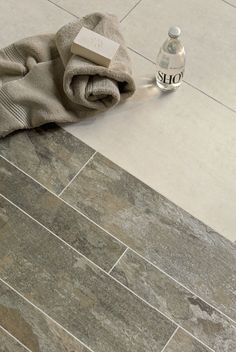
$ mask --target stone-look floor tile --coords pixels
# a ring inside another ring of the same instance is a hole
[[[88,346],[96,352],[142,352],[151,351],[160,352],[176,328],[174,324],[134,295],[110,277],[60,241],[34,221],[1,197],[0,202],[0,244],[0,277],[12,286],[33,303],[40,308]]]
[[[119,19],[121,19],[137,4],[139,0],[114,0],[110,1],[104,0],[52,0],[54,3],[59,5],[70,12],[79,17],[83,16],[90,13],[98,11],[101,12],[105,12],[112,13],[118,16]]]
[[[138,252],[199,295],[208,302],[214,305],[232,318],[236,320],[236,249],[233,244],[152,189],[101,155],[97,153],[93,159],[74,180],[62,196],[68,201],[104,228],[121,240],[127,245]]]
[[[172,319],[177,323],[203,342],[208,346],[218,352],[232,352],[236,351],[236,327],[233,323],[203,301],[178,284],[173,280],[133,252],[128,250],[110,274],[121,282],[164,314]]]
[[[236,49],[235,45],[236,17],[234,9],[223,1],[207,0],[209,1],[201,0],[195,1],[181,0],[177,6],[175,0],[158,1],[154,0],[142,1],[129,15],[122,23],[122,30],[129,46],[145,56],[155,61],[159,48],[167,37],[168,27],[172,25],[179,25],[183,32],[181,38],[185,47],[187,57],[185,75],[185,80],[206,93],[222,102],[236,111],[235,87],[236,75],[236,71],[231,69],[235,64]]]
[[[81,352],[88,352],[88,350],[73,337],[66,332],[60,327],[17,294],[2,282],[0,282],[0,325],[7,331],[15,337],[30,350],[33,352]],[[9,349],[10,352],[19,351],[16,349]],[[1,342],[0,344],[0,352],[1,350]],[[2,350],[5,352],[8,350]]]
[[[5,157],[31,176],[55,193],[60,193],[79,170],[93,154],[94,150],[67,132],[53,124],[49,124],[42,127],[26,131],[20,131],[10,135],[5,138],[0,140],[0,155]]]
[[[235,172],[236,164],[236,114],[185,83],[174,93],[166,94],[160,92],[157,88],[155,82],[155,65],[136,54],[130,51],[132,59],[137,88],[135,95],[124,103],[119,105],[114,109],[85,121],[65,126],[66,130],[138,178],[226,237],[232,241],[236,241],[236,218],[235,214],[236,202]]]
[[[3,330],[2,330],[0,326],[0,352],[28,352],[26,348],[25,348],[12,337],[9,335]]]
[[[31,0],[10,0],[6,1],[1,1],[0,22],[1,22],[0,41],[0,46],[3,47],[23,38],[39,34],[56,32],[59,28],[69,21],[73,21],[75,17],[58,8],[53,4],[48,1],[42,0],[33,1]]]
[[[0,193],[26,212],[80,252],[105,270],[109,271],[126,248],[122,244],[88,220],[40,185],[0,157]]]
[[[210,349],[209,349],[193,338],[180,329],[178,329],[176,333],[167,346],[164,350],[163,352],[210,352]]]

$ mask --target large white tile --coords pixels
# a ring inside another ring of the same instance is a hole
[[[112,13],[117,15],[120,20],[128,13],[130,9],[138,3],[138,0],[53,0],[53,2],[61,6],[65,9],[80,17],[92,12],[96,11],[107,12]]]
[[[161,94],[152,83],[155,66],[137,55],[132,53],[134,67],[138,88],[134,97],[113,110],[99,115],[95,118],[88,119],[83,122],[65,127],[70,132],[152,187],[231,240],[236,240],[236,219],[235,215],[236,199],[236,114],[198,91],[183,83],[179,90],[173,93]]]
[[[1,25],[0,36],[0,46],[3,47],[17,40],[30,36],[38,34],[56,32],[61,26],[70,21],[75,19],[75,18],[46,0],[6,0],[8,1],[0,0],[0,21]]]
[[[221,0],[164,0],[145,0],[140,3],[129,15],[122,23],[122,28],[129,45],[136,50],[152,60],[156,60],[156,55],[162,42],[166,39],[169,26],[175,24],[181,27],[183,32],[182,39],[186,49],[187,57],[185,80],[227,105],[236,111],[236,71],[235,67],[236,59],[236,9]]]

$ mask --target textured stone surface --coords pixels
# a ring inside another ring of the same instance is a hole
[[[88,350],[73,337],[67,333],[59,326],[36,309],[3,283],[0,280],[0,325],[19,340],[23,344],[33,352],[75,352],[88,352]],[[10,352],[18,351],[19,350],[9,349]]]
[[[210,352],[210,350],[199,342],[180,329],[178,329],[178,330],[167,346],[164,350],[164,352]]]
[[[229,241],[146,185],[101,155],[97,153],[93,159],[70,185],[62,196],[65,199],[91,218],[126,244],[137,251],[207,301],[221,310],[232,318],[236,320],[236,247]]]
[[[26,349],[17,342],[14,338],[10,336],[4,331],[3,331],[0,326],[0,352],[27,352],[27,349]]]
[[[96,352],[142,352],[151,351],[160,352],[174,331],[176,326],[162,315],[139,299],[106,274],[69,248],[47,231],[1,197],[0,198],[0,276],[27,298]]]
[[[64,240],[99,266],[108,271],[115,263],[125,249],[123,245],[77,212],[66,204],[60,199],[35,182],[30,178],[0,157],[0,193],[33,217]]]
[[[232,352],[236,351],[236,326],[229,320],[203,301],[178,284],[173,280],[133,252],[128,250],[110,274],[117,279],[159,310],[202,341],[208,346],[218,352]]]
[[[55,193],[60,193],[62,190],[85,163],[93,154],[94,150],[65,131],[53,124],[49,124],[40,128],[26,131],[20,131],[0,140],[0,155],[5,157],[31,176]]]

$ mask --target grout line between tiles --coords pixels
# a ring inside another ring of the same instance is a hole
[[[199,88],[195,86],[187,81],[183,80],[183,82],[186,82],[184,83],[190,86],[194,89],[200,92],[216,102],[217,103],[223,106],[227,109],[235,113],[236,113],[236,110],[235,110],[222,102],[218,100],[212,96],[203,91]]]
[[[151,63],[155,65],[155,62],[150,59],[137,51],[134,49],[128,46],[127,47],[128,49],[138,55],[145,59]]]
[[[190,289],[185,286],[185,285],[181,283],[162,269],[148,259],[131,248],[128,247],[128,249],[137,255],[152,266],[158,270],[166,276],[172,280],[178,285],[182,287],[190,293],[196,297],[197,297],[206,304],[210,307],[212,308],[223,316],[227,319],[231,321],[232,323],[236,324],[236,321],[231,318],[227,315],[211,304],[209,303],[200,296],[194,292]]]
[[[50,233],[72,250],[78,254],[87,261],[97,268],[112,279],[112,280],[116,282],[135,296],[140,300],[156,311],[170,321],[175,325],[179,327],[195,339],[200,342],[209,349],[214,352],[215,352],[212,348],[207,345],[202,341],[176,322],[171,318],[167,316],[167,315],[151,304],[144,299],[122,283],[117,279],[100,267],[95,263],[93,262],[83,254],[81,253],[72,246],[57,235],[52,231],[28,214],[22,209],[11,201],[6,197],[0,193],[0,196],[3,198],[8,202],[18,209],[23,213]]]
[[[121,24],[125,18],[126,19],[129,14],[139,5],[142,0],[139,0],[127,13],[120,21]]]
[[[28,303],[34,307],[34,308],[40,312],[50,320],[52,321],[64,331],[67,333],[76,340],[82,345],[87,348],[90,352],[95,352],[88,346],[75,336],[59,323],[40,308],[37,306],[23,295],[17,290],[3,279],[0,276],[0,281],[12,290],[23,299]],[[30,352],[32,352],[31,350]]]
[[[112,271],[122,258],[124,256],[128,249],[128,247],[126,247],[126,249],[124,251],[115,263],[108,272],[109,275]]]
[[[161,351],[162,352],[164,352],[166,348],[174,336],[177,332],[179,328],[179,326],[177,326],[177,327],[173,333],[170,337],[165,345]]]
[[[205,95],[209,98],[213,100],[217,103],[223,106],[227,109],[235,113],[236,113],[236,110],[235,110],[229,106],[220,101],[212,96],[203,91],[199,88],[189,82],[185,80],[183,80],[184,83],[190,86],[194,89]],[[130,47],[128,47],[129,50],[140,56],[145,59],[151,63],[155,65],[156,63],[152,60],[140,53],[134,49]]]
[[[236,6],[235,6],[229,2],[225,0],[222,0],[223,2],[230,6],[234,8],[236,8]]]
[[[86,166],[93,158],[96,155],[97,151],[95,151],[92,155],[87,161],[79,170],[69,182],[60,193],[58,196],[59,196],[60,198],[63,193],[70,185],[75,179],[79,174]]]
[[[61,6],[55,3],[51,0],[46,0],[49,2],[54,5],[58,8],[62,10],[76,18],[80,18],[74,14]]]
[[[162,269],[145,257],[130,247],[121,240],[104,228],[91,219],[86,215],[72,205],[70,204],[62,198],[61,198],[56,194],[54,193],[31,176],[29,175],[13,163],[6,158],[4,157],[0,154],[1,159],[2,158],[21,172],[52,194],[56,197],[58,198],[68,206],[81,215],[100,229],[102,230],[110,236],[133,252],[145,261],[157,269],[189,292],[200,299],[209,306],[211,307],[226,318],[235,324],[236,324],[236,320],[234,320],[213,305],[209,303],[199,295],[193,292],[193,291],[170,275]],[[85,256],[84,255],[80,253],[83,256],[92,263],[107,273],[106,271],[98,266]],[[10,202],[12,202],[4,196],[2,194],[2,197],[6,199]],[[27,216],[31,217],[30,215],[25,212]],[[11,204],[13,204],[17,207],[18,206],[13,203]],[[70,246],[69,244],[65,242],[66,244]],[[51,232],[53,231],[46,229]],[[20,210],[24,212],[22,209]],[[38,221],[34,219],[36,222]],[[76,249],[72,247],[74,250]],[[40,224],[43,226],[45,225]]]
[[[23,347],[29,352],[34,352],[31,350],[26,346],[19,340],[7,330],[1,325],[0,324],[0,329],[3,331],[18,343]]]

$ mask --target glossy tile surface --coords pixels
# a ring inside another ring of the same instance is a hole
[[[5,157],[31,176],[55,193],[60,193],[74,176],[93,154],[94,150],[55,125],[51,124],[33,130],[25,131],[20,131],[5,138],[0,140],[0,155]]]
[[[0,156],[0,193],[22,209],[57,235],[96,264],[108,271],[115,263],[125,249],[123,245],[114,239],[88,220],[51,193],[28,177],[2,158]]]
[[[178,284],[173,280],[130,250],[128,250],[110,274],[113,276],[137,294],[188,331],[207,345],[214,350],[218,352],[232,352],[236,351],[236,326],[229,320],[210,306]]]
[[[75,19],[75,17],[58,8],[53,4],[46,0],[9,0],[7,1],[1,1],[0,22],[1,20],[0,42],[0,46],[3,47],[23,38],[26,37],[49,32],[55,32],[66,23]]]
[[[135,96],[108,113],[99,115],[95,118],[78,124],[68,125],[65,129],[70,132],[165,196],[230,240],[236,241],[236,219],[235,215],[236,201],[235,173],[236,163],[236,114],[200,92],[183,83],[179,90],[171,94],[161,94],[155,86],[154,80],[155,66],[136,54],[131,53],[135,78],[136,78],[137,90]]]
[[[122,352],[126,351],[135,352],[153,351],[160,352],[176,328],[175,325],[115,281],[64,244],[1,197],[0,202],[1,215],[0,236],[0,276],[27,298],[53,318],[93,350],[97,352]]]
[[[77,16],[80,17],[90,13],[98,11],[101,12],[105,12],[112,13],[118,16],[119,19],[121,19],[137,4],[139,0],[114,0],[110,1],[104,0],[51,0],[56,4],[71,12]]]
[[[167,346],[164,350],[163,352],[210,352],[210,350],[199,342],[195,340],[190,336],[180,329],[178,329],[178,330]]]
[[[7,286],[0,281],[0,324],[6,330],[14,336],[32,352],[88,352],[89,350],[79,343],[75,338],[71,336],[55,323],[40,312],[29,303],[22,298]],[[12,348],[9,352],[19,351]],[[4,352],[9,351],[3,349]]]
[[[27,352],[27,349],[25,348],[19,343],[10,336],[4,331],[3,331],[0,326],[0,352]]]
[[[204,299],[229,315],[232,319],[236,319],[236,298],[235,294],[236,284],[236,248],[233,244],[152,189],[98,153],[74,180],[61,196],[122,241],[178,280]]]
[[[196,1],[180,0],[177,5],[175,0],[158,1],[154,0],[147,1],[142,1],[122,23],[122,28],[129,46],[145,56],[155,61],[159,48],[167,37],[168,28],[173,25],[179,25],[182,29],[182,40],[185,46],[187,59],[185,75],[185,80],[204,92],[230,107],[236,111],[235,87],[236,73],[232,68],[234,65],[236,53],[235,39],[236,23],[236,10],[221,0],[200,0]]]

